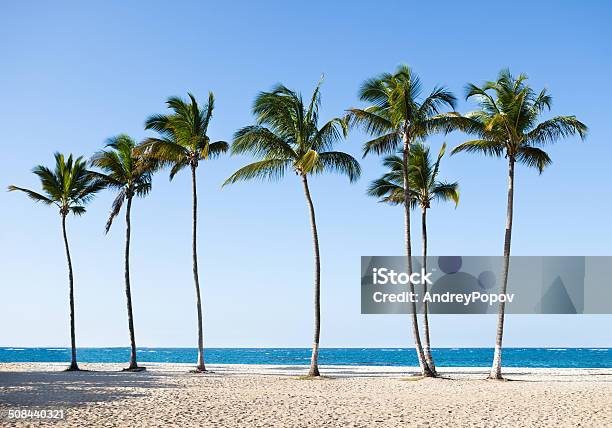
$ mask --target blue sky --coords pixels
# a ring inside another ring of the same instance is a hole
[[[591,127],[585,144],[571,138],[548,150],[555,163],[541,176],[522,167],[518,169],[513,253],[517,255],[611,255],[609,217],[612,206],[609,189],[612,128],[609,103],[612,68],[612,6],[607,2],[514,2],[512,9],[492,2],[274,2],[179,2],[157,2],[13,2],[4,6],[0,21],[0,145],[0,188],[12,184],[35,188],[39,185],[30,170],[36,163],[51,164],[54,150],[90,156],[110,136],[125,132],[139,140],[148,135],[142,126],[147,115],[164,111],[164,99],[190,91],[203,100],[210,89],[218,99],[210,133],[212,139],[229,139],[237,128],[252,123],[250,107],[256,93],[280,82],[308,95],[324,72],[322,119],[341,115],[346,108],[359,105],[356,91],[364,79],[409,63],[422,78],[426,90],[443,83],[462,97],[457,109],[464,112],[474,107],[462,98],[464,84],[492,79],[503,66],[528,74],[534,88],[548,87],[554,98],[553,114],[575,114]],[[204,296],[206,345],[212,346],[310,346],[312,331],[312,249],[306,204],[299,181],[291,173],[280,183],[243,183],[220,190],[220,183],[248,159],[228,156],[200,167],[200,269]],[[352,186],[344,177],[326,176],[310,181],[320,230],[322,261],[323,346],[411,346],[408,316],[363,316],[359,314],[359,264],[361,255],[402,255],[402,210],[384,206],[364,195],[369,182],[381,173],[380,158],[364,159],[362,180]],[[184,172],[169,183],[166,172],[155,176],[152,195],[133,204],[132,279],[137,343],[141,346],[196,346],[195,305],[190,260],[190,180]],[[52,209],[34,205],[22,195],[0,192],[0,326],[0,346],[68,346],[67,274],[58,214]],[[118,220],[107,237],[102,233],[113,195],[105,191],[91,205],[85,217],[70,219],[68,226],[75,270],[77,338],[79,346],[128,346],[128,338],[122,277],[124,223]],[[434,255],[501,255],[505,212],[505,162],[459,154],[442,162],[442,178],[460,181],[462,196],[459,208],[437,205],[430,212],[430,253]],[[506,346],[612,346],[611,316],[515,316],[507,319]],[[495,336],[495,317],[437,316],[432,321],[433,346],[491,346]],[[354,131],[339,147],[359,157],[364,135]],[[430,139],[435,152],[444,140],[452,147],[467,138],[459,133]]]

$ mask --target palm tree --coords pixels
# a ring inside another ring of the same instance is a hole
[[[359,163],[351,156],[345,153],[332,150],[334,143],[346,136],[347,126],[343,120],[334,118],[319,128],[318,123],[320,100],[320,81],[313,93],[308,105],[304,104],[301,95],[279,84],[269,92],[262,92],[257,96],[253,106],[253,113],[256,117],[256,124],[242,128],[235,133],[232,145],[232,154],[249,153],[260,160],[245,166],[234,173],[224,184],[234,183],[241,180],[258,179],[279,180],[289,168],[301,179],[309,211],[313,238],[315,270],[314,281],[314,335],[309,376],[319,376],[318,359],[320,336],[320,264],[319,245],[314,206],[308,183],[308,176],[332,171],[347,175],[351,182],[357,180],[361,173]]]
[[[74,287],[72,263],[66,229],[66,218],[69,213],[80,216],[86,212],[85,205],[93,198],[94,194],[103,188],[100,182],[86,168],[87,163],[80,157],[74,160],[71,154],[66,160],[63,154],[55,153],[55,171],[39,164],[33,169],[33,173],[39,177],[44,194],[12,185],[8,187],[8,191],[20,191],[25,193],[28,197],[36,202],[40,202],[46,205],[54,205],[58,208],[61,219],[63,237],[68,266],[69,290],[70,322],[71,352],[71,363],[67,371],[78,371],[76,351],[74,301]]]
[[[193,272],[196,294],[198,329],[198,356],[196,372],[205,372],[204,354],[202,306],[198,270],[197,247],[197,201],[196,170],[200,161],[215,158],[229,149],[228,143],[221,141],[211,142],[207,134],[214,107],[214,98],[213,93],[209,92],[208,103],[201,107],[190,92],[188,102],[178,97],[169,97],[166,104],[172,110],[172,114],[166,115],[159,114],[150,116],[146,122],[146,129],[151,129],[159,132],[159,138],[150,138],[145,141],[140,148],[147,156],[158,160],[161,165],[170,165],[170,181],[181,170],[186,167],[190,167],[192,182],[192,246]]]
[[[101,169],[106,174],[97,174],[102,183],[108,187],[117,190],[118,194],[113,202],[110,215],[105,227],[105,232],[108,233],[113,221],[120,211],[124,203],[127,202],[125,213],[126,229],[126,235],[124,263],[125,290],[127,302],[128,323],[131,347],[130,363],[126,370],[133,371],[141,371],[145,369],[138,366],[137,359],[131,296],[129,260],[131,233],[131,222],[130,217],[133,196],[144,197],[150,192],[152,175],[157,167],[157,163],[154,159],[141,156],[136,153],[136,144],[129,136],[122,134],[108,140],[106,146],[110,150],[104,150],[97,153],[91,158],[91,164]]]
[[[454,201],[456,207],[459,201],[458,182],[449,183],[437,181],[440,162],[445,152],[446,144],[443,144],[435,163],[431,161],[429,148],[420,142],[412,145],[409,169],[409,186],[411,197],[411,208],[419,206],[421,210],[422,234],[423,269],[427,270],[427,252],[428,248],[427,227],[427,210],[431,207],[432,200],[445,201]],[[403,169],[401,156],[393,155],[385,158],[383,164],[389,170],[382,177],[372,182],[368,190],[369,195],[380,198],[380,201],[396,205],[404,203]],[[424,301],[423,314],[423,333],[425,342],[424,351],[426,361],[435,376],[436,373],[435,363],[431,354],[430,333],[428,315],[428,303]],[[423,284],[425,294],[427,291],[427,284]]]
[[[494,157],[505,157],[508,162],[507,212],[503,254],[504,258],[500,293],[506,294],[509,268],[513,213],[515,163],[519,163],[531,167],[537,168],[540,173],[551,163],[550,157],[540,147],[557,141],[562,138],[578,134],[582,140],[586,137],[587,126],[573,116],[556,116],[538,123],[540,115],[551,108],[552,99],[545,89],[537,93],[527,84],[527,76],[522,74],[516,78],[506,69],[500,72],[496,81],[487,82],[481,87],[469,83],[466,89],[466,99],[475,98],[479,106],[479,110],[469,113],[463,118],[461,128],[467,132],[475,135],[477,139],[465,142],[453,149],[452,153],[464,152],[481,154]],[[505,303],[501,302],[499,306],[495,349],[493,363],[489,378],[494,379],[502,379],[501,366]]]
[[[454,108],[456,99],[452,93],[443,87],[435,87],[427,97],[421,99],[422,92],[420,78],[408,67],[402,64],[394,74],[384,73],[363,83],[359,93],[360,100],[373,104],[365,109],[349,109],[347,117],[350,124],[362,126],[374,139],[365,143],[363,147],[364,157],[373,152],[377,154],[393,153],[402,147],[402,172],[404,187],[405,244],[406,248],[408,275],[413,271],[412,261],[410,215],[410,192],[407,184],[411,144],[422,141],[435,132],[452,130],[457,125],[456,120],[461,116],[455,112],[441,113],[443,107]],[[423,376],[433,376],[433,372],[426,361],[419,332],[415,303],[413,303],[411,316],[413,337],[420,367]],[[414,292],[414,285],[409,283],[410,292]]]

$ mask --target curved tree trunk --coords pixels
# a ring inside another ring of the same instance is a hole
[[[432,372],[433,375],[436,376],[435,364],[431,352],[430,334],[428,314],[428,305],[427,301],[424,301],[424,307],[423,330],[425,343],[424,350],[425,357],[427,364]],[[428,241],[427,234],[427,222],[426,218],[427,208],[422,208],[422,237],[423,259],[422,267],[425,272],[427,269],[427,245]],[[423,283],[423,289],[424,293],[427,293],[427,284]]]
[[[502,279],[500,290],[500,294],[506,294],[509,270],[513,212],[514,175],[515,159],[509,155],[508,191],[507,198],[507,214],[504,247],[504,253]],[[501,301],[499,305],[497,325],[496,340],[493,363],[489,377],[491,379],[503,379],[502,374],[502,345],[504,324],[505,308],[505,302]]]
[[[128,370],[133,370],[138,369],[136,345],[134,328],[131,293],[130,280],[129,258],[131,234],[131,221],[130,216],[131,212],[132,196],[128,194],[127,198],[126,215],[126,234],[124,267],[125,283],[125,289],[127,305],[128,321],[131,348],[130,359]]]
[[[202,372],[206,371],[204,360],[203,337],[203,325],[202,306],[200,289],[198,272],[197,251],[197,198],[196,175],[196,167],[193,163],[191,166],[192,178],[192,191],[193,201],[192,214],[193,218],[192,231],[192,245],[193,267],[193,273],[195,286],[197,307],[198,331],[198,356],[196,370]]]
[[[306,176],[302,174],[302,180],[305,194],[309,208],[311,225],[313,237],[315,270],[314,283],[314,334],[310,367],[309,372],[309,376],[319,376],[320,374],[318,366],[318,358],[320,338],[320,259],[318,237],[315,215],[314,207],[310,193]]]
[[[69,282],[69,295],[70,317],[71,354],[71,363],[67,370],[70,371],[75,371],[79,370],[77,362],[76,350],[75,327],[74,297],[73,272],[71,258],[67,236],[66,229],[66,214],[62,214],[62,229],[68,266]]]
[[[405,230],[405,240],[407,260],[407,273],[409,277],[412,273],[413,269],[412,260],[411,237],[410,212],[411,211],[410,200],[410,193],[408,175],[408,170],[410,155],[410,148],[408,135],[404,132],[403,139],[404,144],[403,151],[403,164],[404,196]],[[415,341],[415,348],[422,375],[428,377],[432,376],[432,372],[426,362],[421,341],[418,324],[416,303],[412,301],[411,306],[412,311],[411,314],[413,336]],[[414,295],[415,291],[413,283],[408,281],[410,294]]]

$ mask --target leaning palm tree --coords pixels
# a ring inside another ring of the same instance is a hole
[[[62,225],[62,231],[68,267],[70,320],[71,354],[71,363],[67,371],[79,371],[77,362],[75,330],[74,287],[72,263],[66,229],[66,218],[69,213],[80,216],[86,212],[85,206],[103,186],[86,167],[87,163],[81,156],[74,160],[71,154],[66,160],[63,154],[55,153],[55,171],[39,164],[33,169],[33,173],[39,177],[44,194],[38,193],[31,190],[12,185],[8,187],[8,191],[21,191],[34,201],[49,205],[54,205],[59,209]]]
[[[422,141],[435,132],[452,130],[457,125],[456,120],[461,116],[455,112],[441,113],[442,108],[454,108],[456,99],[452,93],[443,87],[436,87],[426,98],[421,98],[421,83],[417,75],[408,66],[400,66],[395,73],[385,73],[364,82],[359,92],[360,100],[373,104],[365,109],[350,109],[347,116],[349,123],[363,127],[374,139],[365,143],[363,147],[364,157],[373,152],[377,154],[393,153],[402,147],[402,174],[404,185],[405,242],[408,274],[412,273],[412,261],[410,215],[410,192],[407,184],[411,144]],[[412,329],[418,361],[423,376],[432,376],[433,372],[426,361],[420,337],[415,303],[412,303]],[[414,285],[409,283],[410,292],[414,292]]]
[[[136,344],[132,308],[129,261],[131,234],[131,211],[132,201],[135,196],[144,197],[150,192],[152,175],[156,168],[158,163],[155,159],[145,157],[136,153],[136,143],[128,136],[123,134],[109,139],[106,144],[107,150],[103,150],[95,154],[90,161],[92,165],[101,169],[104,173],[97,173],[100,181],[106,186],[119,192],[112,204],[111,212],[104,230],[107,234],[113,222],[126,201],[125,219],[126,223],[126,233],[124,265],[125,290],[127,303],[128,321],[131,349],[129,367],[125,370],[132,371],[141,371],[145,369],[138,366],[137,361]]]
[[[526,83],[527,76],[522,74],[516,78],[507,69],[500,72],[496,81],[487,82],[481,87],[471,84],[467,86],[466,98],[476,98],[480,109],[468,114],[462,119],[461,128],[467,132],[475,135],[477,139],[465,142],[453,149],[452,153],[464,152],[481,154],[494,157],[505,157],[508,162],[507,212],[503,254],[503,267],[500,293],[505,294],[507,289],[513,216],[515,163],[537,168],[540,173],[552,162],[546,152],[539,147],[556,142],[560,139],[577,134],[583,140],[588,128],[574,116],[556,116],[538,123],[540,115],[551,108],[552,99],[545,89],[537,93]],[[499,306],[495,347],[493,363],[489,378],[494,379],[502,379],[501,362],[505,307],[505,303],[501,302]]]
[[[347,126],[343,120],[334,118],[319,128],[318,123],[320,100],[320,81],[308,104],[304,104],[301,95],[281,85],[276,86],[271,92],[262,92],[257,96],[253,106],[253,113],[256,117],[256,124],[242,128],[235,133],[232,145],[232,154],[249,153],[260,160],[243,167],[226,180],[224,185],[242,180],[259,179],[279,180],[289,168],[301,179],[309,211],[313,238],[315,267],[314,284],[314,334],[309,376],[319,376],[318,359],[320,336],[320,261],[318,236],[314,206],[308,183],[308,176],[332,171],[347,175],[351,182],[357,180],[361,173],[359,163],[351,156],[345,153],[332,150],[334,143],[346,136]]]
[[[196,294],[197,317],[198,327],[198,355],[196,372],[205,372],[204,354],[202,306],[198,270],[197,245],[197,199],[196,172],[199,162],[217,157],[228,150],[229,144],[223,141],[211,142],[207,134],[214,107],[214,98],[213,93],[209,92],[208,103],[201,107],[190,92],[188,101],[175,97],[169,97],[166,103],[173,113],[167,115],[157,114],[148,118],[146,122],[146,129],[152,129],[159,133],[159,138],[148,138],[141,146],[139,151],[145,155],[159,161],[161,165],[171,166],[170,181],[181,170],[188,166],[191,170],[192,194],[192,246],[193,272]]]
[[[417,206],[421,208],[423,269],[427,270],[427,252],[428,248],[427,227],[427,211],[431,206],[431,201],[454,201],[456,207],[459,201],[458,182],[451,183],[438,181],[439,168],[440,162],[445,152],[446,144],[443,145],[434,164],[431,159],[429,148],[421,143],[414,143],[410,149],[411,153],[409,169],[409,186],[411,197],[410,203],[413,209]],[[396,205],[404,203],[404,189],[402,160],[401,156],[393,155],[385,158],[383,164],[389,170],[382,177],[372,182],[368,190],[369,195],[380,198],[380,201]],[[436,374],[435,363],[431,353],[430,332],[428,314],[428,303],[424,301],[423,310],[423,332],[425,343],[424,348],[425,360],[435,376]],[[425,294],[427,291],[427,284],[423,284]]]

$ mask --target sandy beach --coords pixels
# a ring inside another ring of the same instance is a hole
[[[484,381],[485,369],[460,368],[440,370],[446,379],[415,380],[411,375],[416,371],[401,367],[371,367],[323,366],[324,378],[316,380],[301,379],[306,369],[296,366],[211,365],[212,374],[189,374],[190,365],[178,364],[146,363],[147,371],[140,373],[121,373],[119,364],[82,364],[89,372],[63,373],[64,363],[2,363],[0,367],[0,410],[2,426],[194,426],[293,426],[336,426],[340,427],[397,426],[612,426],[612,369],[506,369],[509,382]],[[37,409],[64,408],[66,417],[63,421],[7,420],[8,409]]]

